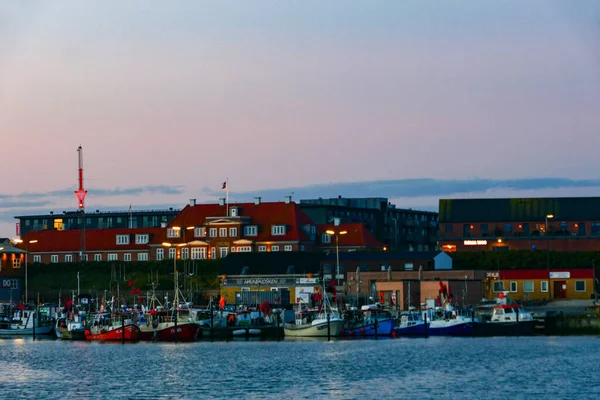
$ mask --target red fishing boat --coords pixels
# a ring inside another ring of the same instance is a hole
[[[136,341],[140,339],[140,328],[129,319],[118,316],[112,316],[107,313],[101,313],[93,316],[90,326],[86,329],[85,334],[86,340],[116,341],[123,340],[123,335],[125,340],[130,341]]]
[[[140,339],[150,341],[154,340],[165,341],[191,341],[195,340],[198,334],[200,327],[197,323],[190,321],[185,312],[181,310],[177,313],[169,315],[164,311],[157,311],[153,309],[138,319],[138,325],[140,329]]]

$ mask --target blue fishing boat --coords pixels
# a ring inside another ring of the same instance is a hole
[[[427,325],[426,325],[422,314],[418,312],[407,312],[401,314],[400,318],[397,323],[392,332],[392,336],[399,337],[423,337],[427,334],[426,331]]]
[[[390,312],[382,309],[381,305],[377,304],[362,306],[359,314],[349,316],[345,315],[345,324],[343,334],[347,336],[391,336],[396,323]]]

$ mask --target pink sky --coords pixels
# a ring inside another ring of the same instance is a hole
[[[426,178],[445,180],[474,178],[509,179],[528,177],[598,178],[600,137],[600,50],[600,2],[507,1],[493,5],[486,2],[388,1],[304,2],[217,2],[182,1],[177,3],[74,1],[37,3],[7,2],[0,5],[0,129],[2,133],[3,189],[0,193],[0,236],[14,236],[13,215],[27,213],[28,205],[14,203],[24,192],[39,193],[30,199],[51,200],[47,211],[76,207],[75,197],[45,196],[45,192],[76,188],[77,146],[84,146],[85,187],[105,189],[168,185],[181,187],[178,194],[147,192],[131,196],[89,196],[88,207],[171,204],[180,207],[191,197],[208,200],[201,188],[217,189],[228,176],[232,190],[240,192],[341,182]],[[585,192],[600,196],[600,190],[587,188]],[[437,204],[434,197],[419,204]]]

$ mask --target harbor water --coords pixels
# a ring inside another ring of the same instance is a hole
[[[301,399],[329,398],[336,399],[591,399],[600,399],[600,340],[596,337],[540,337],[451,338],[362,340],[287,340],[279,342],[239,342],[149,343],[119,344],[22,339],[0,339],[0,387],[3,398],[53,399],[58,398],[89,399],[121,398],[130,399],[219,399],[230,398]]]

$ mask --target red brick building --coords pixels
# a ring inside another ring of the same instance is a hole
[[[588,251],[600,249],[600,198],[595,197],[573,198],[467,199],[440,200],[439,205],[439,246],[445,252],[493,250],[499,251],[516,250]]]

